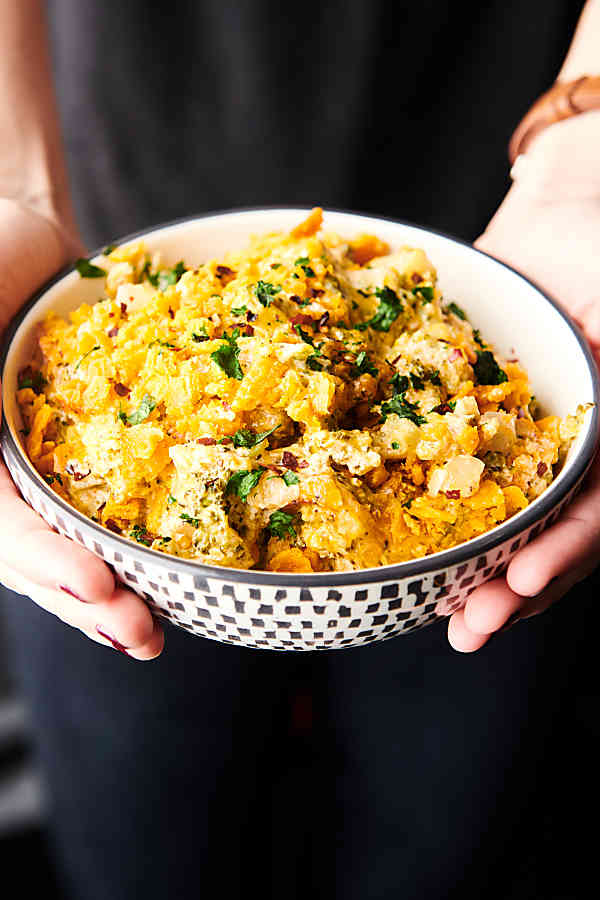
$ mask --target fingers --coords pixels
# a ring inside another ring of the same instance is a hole
[[[85,548],[68,539],[57,534],[20,497],[5,467],[0,465],[0,505],[2,525],[2,539],[0,543],[0,562],[33,584],[52,589],[61,588],[89,603],[101,602],[109,598],[114,592],[114,578],[107,565]]]
[[[30,583],[20,574],[0,563],[0,581],[12,590],[29,597],[42,608],[55,615],[67,624],[81,631],[89,638],[139,660],[153,659],[161,653],[164,643],[162,628],[153,618],[149,609],[140,597],[125,588],[118,587],[108,599],[90,605],[61,590],[55,590]]]
[[[592,470],[585,490],[555,525],[521,550],[510,563],[507,572],[508,583],[515,592],[525,596],[532,596],[540,593],[555,577],[561,577],[571,571],[577,571],[579,580],[585,578],[597,566],[600,550],[600,491],[599,462],[597,457]]]
[[[468,653],[473,652],[481,648],[489,639],[489,635],[477,634],[469,630],[465,623],[464,614],[464,610],[460,610],[451,615],[448,625],[448,641],[453,648],[459,652]]]

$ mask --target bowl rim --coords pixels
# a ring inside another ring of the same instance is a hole
[[[48,486],[40,476],[36,479],[22,449],[13,437],[3,409],[0,436],[3,454],[8,452],[22,474],[44,494],[46,500],[58,507],[63,515],[74,519],[78,527],[89,531],[113,551],[122,555],[138,556],[152,565],[167,566],[179,574],[259,586],[312,588],[328,588],[405,580],[465,563],[517,537],[543,519],[571,492],[584,477],[594,458],[600,440],[600,380],[594,356],[581,329],[540,285],[511,266],[462,239],[441,230],[422,226],[403,219],[340,208],[324,208],[324,214],[333,213],[373,219],[411,228],[417,231],[438,236],[491,260],[537,291],[551,305],[574,335],[585,360],[592,381],[593,407],[587,433],[571,466],[562,480],[551,483],[535,505],[528,506],[518,514],[481,535],[450,548],[420,558],[382,566],[345,572],[303,573],[298,574],[217,566],[177,557],[137,544],[102,527],[67,503]],[[130,233],[110,243],[123,244],[168,228],[204,219],[229,217],[251,212],[296,212],[300,215],[308,213],[311,208],[291,205],[242,207],[191,214]],[[40,287],[22,307],[6,328],[0,347],[0,370],[3,374],[12,341],[24,318],[47,291],[76,269],[74,262],[65,266]],[[103,254],[104,245],[88,254],[91,259]]]

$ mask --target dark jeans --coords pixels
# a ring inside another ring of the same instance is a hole
[[[23,598],[5,594],[4,605],[19,680],[32,708],[39,757],[47,779],[51,805],[51,834],[67,897],[73,900],[104,900],[207,897],[240,898],[257,888],[265,898],[319,897],[343,900],[445,900],[449,898],[574,898],[595,861],[582,821],[583,812],[593,801],[599,743],[595,646],[597,580],[593,578],[545,616],[517,625],[476,654],[463,657],[448,648],[443,625],[361,649],[306,655],[244,650],[199,639],[169,627],[163,657],[143,665],[89,642]]]

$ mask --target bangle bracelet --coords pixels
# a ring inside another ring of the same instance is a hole
[[[600,76],[584,76],[569,82],[557,82],[533,104],[516,128],[510,140],[508,152],[510,162],[513,167],[519,156],[524,154],[532,140],[549,126],[578,114],[600,108]]]

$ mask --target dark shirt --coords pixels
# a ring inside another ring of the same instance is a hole
[[[481,4],[444,0],[305,0],[301,3],[276,0],[105,0],[101,3],[49,0],[58,93],[66,140],[75,203],[84,234],[92,247],[131,231],[196,212],[246,206],[294,204],[349,208],[406,219],[473,239],[484,227],[508,187],[507,140],[527,106],[554,80],[583,3],[564,0],[490,0]]]

